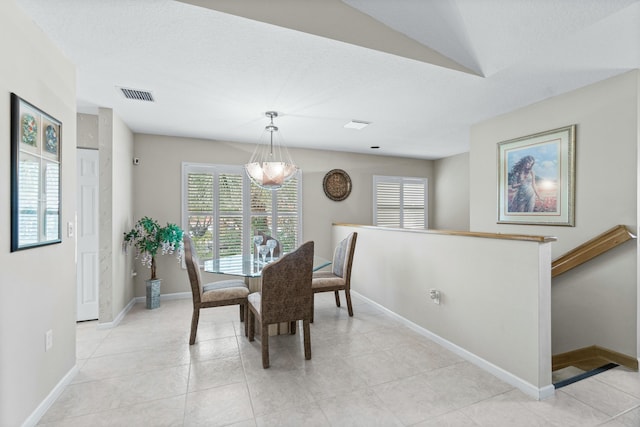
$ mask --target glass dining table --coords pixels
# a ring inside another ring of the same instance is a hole
[[[259,291],[261,282],[260,281],[261,274],[264,267],[272,262],[278,261],[276,257],[272,259],[267,257],[265,262],[252,255],[233,255],[214,259],[204,260],[204,271],[211,273],[221,274],[244,277],[246,282],[252,292]],[[332,264],[331,261],[318,256],[314,256],[313,271],[317,271]]]
[[[261,290],[261,274],[264,267],[273,262],[277,261],[277,258],[271,259],[268,256],[266,262],[259,260],[252,255],[233,255],[217,259],[205,260],[203,263],[205,272],[245,277],[245,282],[249,287],[250,292],[256,292]],[[269,325],[269,335],[289,334],[289,323],[276,324]],[[313,271],[319,270],[332,264],[332,262],[321,257],[314,256]]]

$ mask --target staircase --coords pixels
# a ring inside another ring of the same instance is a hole
[[[591,346],[569,352],[552,356],[553,383],[556,389],[620,365],[627,367],[638,372],[638,359],[596,346]],[[594,238],[575,248],[556,259],[552,263],[551,276],[553,278],[581,265],[594,258],[636,237],[623,225],[617,225]]]

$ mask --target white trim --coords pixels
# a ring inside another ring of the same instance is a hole
[[[44,415],[62,393],[67,385],[70,384],[79,371],[78,365],[74,365],[56,385],[46,397],[22,424],[22,427],[31,427],[36,426]]]
[[[351,293],[371,304],[397,319],[416,332],[435,342],[482,369],[490,373],[505,382],[517,388],[526,394],[535,398],[541,400],[554,396],[555,390],[554,386],[550,385],[539,388],[503,369],[470,352],[418,325],[399,315],[376,302],[351,289]]]
[[[97,329],[101,330],[104,329],[109,329],[117,327],[124,317],[131,309],[136,302],[136,298],[132,298],[129,302],[123,309],[116,317],[113,321],[109,322],[100,323],[100,321],[98,321]]]

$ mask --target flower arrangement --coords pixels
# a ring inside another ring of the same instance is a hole
[[[133,229],[124,234],[124,246],[133,245],[136,249],[136,258],[140,258],[142,264],[151,269],[151,280],[157,279],[156,274],[156,257],[160,250],[162,255],[175,253],[180,262],[183,252],[183,230],[176,225],[168,223],[165,227],[161,227],[159,223],[155,220],[145,216],[136,223]]]

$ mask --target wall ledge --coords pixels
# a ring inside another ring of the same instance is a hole
[[[542,243],[557,241],[557,237],[551,236],[543,236],[516,234],[496,233],[467,231],[445,230],[439,230],[429,229],[425,230],[421,229],[410,229],[383,227],[364,225],[341,223],[333,223],[332,226],[343,226],[368,229],[372,229],[384,231],[415,233],[427,234],[446,235],[472,237],[496,239],[509,240],[532,241]]]

